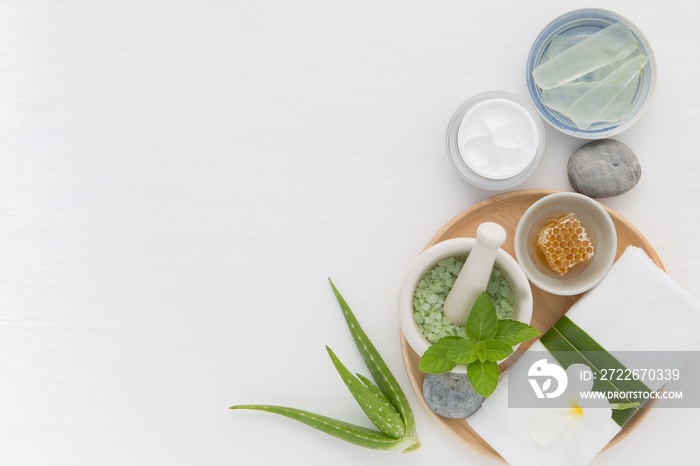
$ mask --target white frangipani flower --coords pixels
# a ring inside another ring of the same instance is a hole
[[[582,373],[592,371],[588,366],[581,364],[572,364],[566,371],[568,382],[566,390],[557,398],[543,401],[545,407],[536,410],[530,419],[528,429],[534,441],[541,445],[556,448],[560,445],[569,464],[578,465],[583,462],[583,458],[579,438],[585,429],[594,432],[600,432],[611,418],[612,412],[609,402],[606,398],[583,398],[580,393],[592,391],[593,377],[583,377]]]

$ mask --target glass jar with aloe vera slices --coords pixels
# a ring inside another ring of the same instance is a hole
[[[543,118],[560,131],[579,138],[594,139],[610,137],[623,131],[633,125],[647,109],[654,93],[656,77],[656,65],[653,52],[647,40],[638,28],[626,18],[610,11],[598,9],[582,9],[567,13],[554,20],[542,30],[532,46],[526,69],[526,79],[530,95],[536,108]]]

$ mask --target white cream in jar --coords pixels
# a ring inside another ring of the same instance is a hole
[[[515,101],[504,98],[490,98],[477,103],[467,110],[460,122],[457,137],[457,144],[460,157],[466,166],[476,174],[489,180],[503,180],[514,177],[529,168],[537,156],[540,138],[535,120],[527,110]]]

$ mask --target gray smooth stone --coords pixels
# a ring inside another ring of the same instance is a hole
[[[424,380],[423,387],[423,396],[425,401],[429,408],[437,414],[444,417],[456,419],[465,418],[474,413],[481,405],[485,398],[475,392],[468,379],[467,374],[449,372],[444,374],[427,374]]]
[[[591,142],[582,146],[570,157],[567,168],[569,181],[572,187],[578,192],[595,198],[612,197],[625,193],[634,187],[640,179],[642,173],[641,166],[634,152],[626,145],[618,141],[610,139],[604,139]]]

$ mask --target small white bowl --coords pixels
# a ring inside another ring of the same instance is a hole
[[[413,300],[416,286],[426,272],[432,268],[441,260],[449,257],[464,256],[470,252],[476,242],[476,238],[456,238],[443,241],[427,249],[414,261],[405,277],[400,290],[399,299],[399,322],[405,338],[413,350],[421,357],[431,344],[423,335],[414,319]],[[495,264],[508,282],[514,294],[514,319],[529,324],[532,318],[533,306],[532,290],[525,274],[514,258],[501,248],[497,253]],[[466,372],[466,366],[458,366],[451,372]]]
[[[525,212],[517,225],[514,242],[516,258],[532,284],[543,290],[552,294],[567,296],[580,294],[592,288],[601,281],[613,265],[617,250],[617,239],[616,230],[611,218],[603,206],[596,201],[582,194],[563,192],[548,195],[531,205]],[[555,218],[560,214],[574,213],[581,221],[593,243],[594,255],[588,264],[582,263],[575,266],[562,276],[548,269],[537,257],[536,235],[548,220]]]

